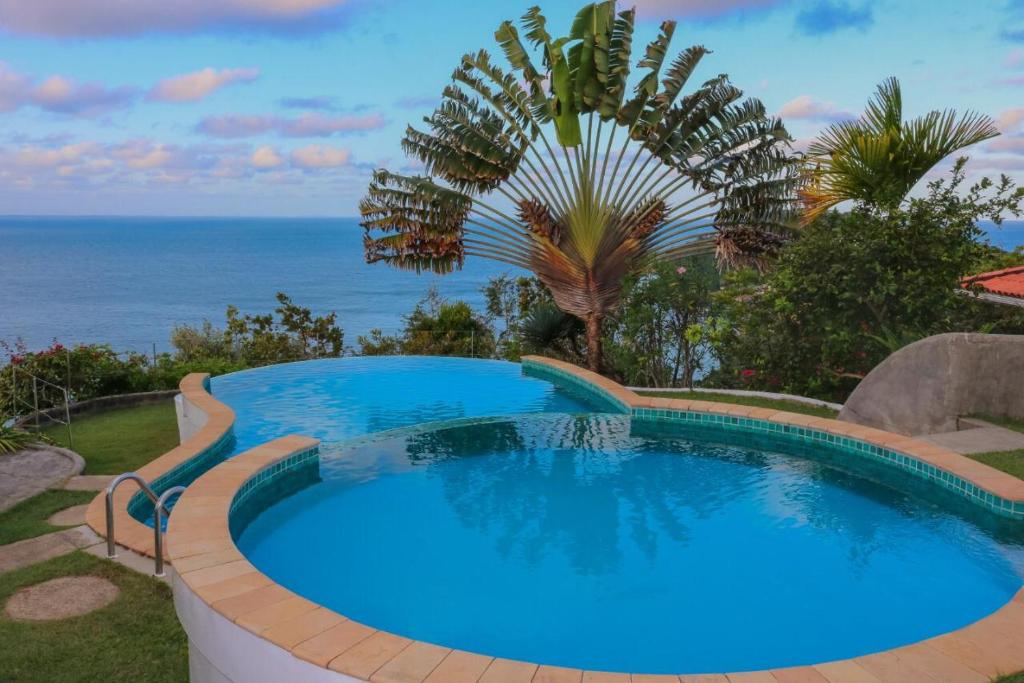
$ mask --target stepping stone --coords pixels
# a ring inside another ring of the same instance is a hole
[[[78,455],[66,450],[48,447],[26,449],[0,457],[0,512],[49,488],[59,486],[70,477],[81,472],[84,463]]]
[[[103,491],[114,477],[114,475],[80,475],[71,477],[65,484],[63,488],[67,490],[92,491]]]
[[[83,504],[70,507],[55,513],[47,519],[48,523],[55,526],[77,526],[85,523],[85,517],[89,504]]]
[[[3,610],[10,619],[35,621],[64,619],[84,615],[106,606],[116,599],[120,591],[116,585],[105,579],[93,576],[73,576],[54,579],[21,589],[9,598]]]
[[[76,550],[89,547],[103,541],[88,527],[83,525],[69,529],[52,533],[6,545],[0,547],[0,574],[11,571],[67,554]]]

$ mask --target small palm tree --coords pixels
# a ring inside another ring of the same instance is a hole
[[[810,163],[814,165],[809,182],[800,192],[804,210],[804,222],[810,222],[832,207],[846,200],[854,200],[885,211],[896,208],[931,168],[955,151],[999,135],[990,117],[971,112],[959,116],[952,110],[934,111],[905,123],[902,118],[902,97],[899,82],[893,77],[881,83],[860,120],[837,122],[821,133],[808,149]]]
[[[635,11],[616,12],[613,0],[583,6],[565,37],[553,37],[539,8],[531,8],[522,19],[525,41],[511,21],[502,23],[494,35],[511,69],[499,67],[485,50],[465,55],[423,130],[409,126],[401,146],[424,166],[423,175],[405,175],[385,170],[376,170],[361,206],[367,260],[409,269],[445,273],[462,266],[466,255],[485,257],[529,269],[549,288],[558,307],[586,322],[589,367],[601,369],[601,320],[618,304],[623,279],[655,257],[671,259],[715,250],[724,261],[755,258],[776,247],[791,212],[798,173],[788,152],[789,135],[779,120],[768,117],[760,101],[748,99],[721,74],[682,93],[708,50],[697,45],[668,60],[675,23],[667,20],[636,66],[642,72],[629,95]]]

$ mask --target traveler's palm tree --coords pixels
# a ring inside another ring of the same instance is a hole
[[[376,170],[361,206],[367,261],[442,273],[461,267],[466,256],[486,257],[531,270],[549,287],[559,308],[586,321],[589,366],[598,371],[601,360],[601,319],[618,304],[623,278],[653,258],[674,258],[715,250],[724,261],[755,258],[776,247],[791,215],[797,173],[788,152],[789,137],[780,120],[769,118],[761,102],[743,97],[723,74],[683,92],[708,50],[697,45],[668,60],[675,22],[665,22],[638,62],[639,78],[630,90],[634,11],[616,13],[614,1],[586,5],[577,15],[567,37],[553,38],[538,7],[529,10],[523,18],[523,37],[511,22],[503,22],[494,35],[511,69],[500,68],[485,50],[465,55],[423,130],[409,126],[402,143],[404,151],[423,165],[419,175]]]
[[[931,168],[955,151],[998,135],[998,131],[990,118],[970,111],[961,116],[950,110],[934,111],[905,123],[902,118],[902,98],[900,85],[894,77],[882,83],[860,120],[837,122],[821,133],[808,149],[811,163],[817,164],[811,174],[811,182],[800,191],[806,223],[812,221],[830,208],[850,199],[883,210],[895,209]]]

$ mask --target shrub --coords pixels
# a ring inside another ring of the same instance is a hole
[[[627,281],[620,307],[606,328],[606,345],[610,368],[617,378],[628,384],[655,387],[692,386],[694,378],[703,368],[710,355],[710,347],[705,328],[711,316],[711,294],[718,286],[718,273],[710,257],[688,259],[682,263],[658,262],[647,272]]]
[[[959,283],[987,254],[976,222],[984,217],[998,222],[1004,212],[1016,213],[1022,195],[1006,178],[997,186],[985,180],[963,191],[963,166],[958,163],[950,180],[930,183],[927,196],[885,213],[862,205],[847,213],[830,213],[817,220],[784,250],[773,269],[765,277],[748,270],[729,274],[726,287],[716,297],[715,347],[722,365],[712,376],[715,384],[773,390],[843,400],[866,373],[902,344],[931,334],[960,331],[1024,332],[1024,311],[1016,307],[998,306],[958,294]]]
[[[0,423],[0,454],[9,454],[23,449],[32,444],[40,441],[39,437],[29,432],[22,430],[4,426]]]

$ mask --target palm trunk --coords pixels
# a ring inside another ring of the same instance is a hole
[[[602,323],[603,315],[593,312],[588,315],[586,322],[586,328],[587,344],[588,348],[587,355],[588,368],[593,372],[600,373],[602,369]]]

